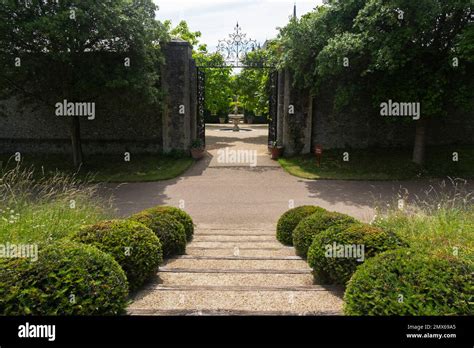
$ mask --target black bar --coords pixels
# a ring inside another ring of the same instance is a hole
[[[2,348],[18,345],[49,345],[66,344],[131,345],[156,344],[160,345],[171,344],[222,344],[252,344],[265,345],[286,344],[290,345],[307,343],[333,345],[337,344],[350,345],[397,345],[436,346],[443,345],[472,347],[473,339],[473,317],[246,317],[224,316],[152,317],[0,317],[0,344]],[[49,342],[47,338],[18,338],[19,326],[27,323],[37,325],[55,325],[55,342]],[[407,334],[418,334],[425,335],[426,333],[437,334],[455,334],[457,338],[407,338]],[[436,329],[436,325],[453,326],[449,329]],[[417,326],[422,326],[420,330],[412,328]],[[431,328],[425,329],[428,324]]]

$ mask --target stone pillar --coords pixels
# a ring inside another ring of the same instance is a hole
[[[197,107],[198,109],[197,96],[197,72],[196,63],[193,58],[190,61],[190,130],[191,142],[197,138],[197,122],[198,112]]]
[[[188,42],[181,40],[172,40],[164,47],[163,51],[165,59],[165,63],[162,67],[162,86],[164,94],[163,116],[162,120],[163,126],[163,152],[167,153],[174,150],[183,151],[188,151],[192,140],[191,128],[193,111],[191,101],[193,97],[191,91],[192,49]]]
[[[285,70],[284,74],[283,117],[283,124],[282,141],[285,148],[285,155],[290,156],[300,154],[308,154],[311,150],[312,114],[311,99],[307,91],[293,87],[293,78],[290,71]]]
[[[277,141],[279,144],[283,144],[283,133],[284,115],[285,105],[284,107],[285,84],[285,70],[283,70],[278,72],[277,91],[278,89],[277,104]]]

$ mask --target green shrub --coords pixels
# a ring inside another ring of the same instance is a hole
[[[349,216],[335,212],[319,211],[302,220],[293,231],[293,244],[298,255],[305,258],[314,237],[318,234],[333,226],[348,226],[356,222],[356,220]]]
[[[435,256],[430,254],[404,248],[392,251],[388,251],[368,260],[358,268],[349,282],[345,295],[345,305],[344,310],[347,315],[474,315],[472,307],[469,303],[472,299],[474,288],[472,281],[472,268],[463,260],[452,255]]]
[[[183,226],[185,230],[187,242],[192,239],[194,232],[194,224],[192,219],[189,214],[182,210],[174,207],[166,206],[160,206],[152,208],[145,210],[155,215],[164,214],[169,215],[173,217],[179,221]]]
[[[109,255],[91,246],[71,242],[61,241],[40,248],[37,262],[29,259],[0,259],[0,313],[4,315],[114,315],[124,313],[127,304],[128,286],[125,274],[117,262]]]
[[[134,215],[130,219],[141,223],[151,229],[158,237],[162,245],[163,255],[165,257],[171,257],[169,256],[184,254],[186,246],[186,234],[183,225],[175,218],[168,214],[155,213],[155,212],[147,210]]]
[[[142,286],[146,280],[156,273],[158,267],[162,261],[162,249],[160,241],[153,231],[144,225],[134,221],[120,220],[112,220],[81,228],[72,238],[75,241],[91,245],[96,247],[102,251],[112,255],[126,273],[131,292]]]
[[[333,227],[326,230],[315,236],[308,252],[308,264],[313,268],[315,276],[324,281],[328,281],[332,283],[345,285],[355,271],[357,267],[363,263],[366,259],[374,256],[382,252],[402,246],[403,244],[399,238],[392,232],[387,232],[379,228],[364,224],[354,224],[346,228]],[[346,246],[348,254],[343,253]]]
[[[294,230],[301,220],[319,211],[324,213],[326,210],[322,208],[314,206],[302,206],[290,210],[284,213],[280,218],[277,225],[277,238],[282,244],[289,245],[293,245],[293,234],[292,236]]]

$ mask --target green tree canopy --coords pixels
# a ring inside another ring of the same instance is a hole
[[[13,95],[22,101],[53,107],[56,103],[65,99],[71,101],[96,101],[108,91],[124,89],[135,92],[150,102],[156,102],[160,96],[157,84],[159,79],[158,68],[161,60],[160,45],[167,38],[165,28],[161,23],[155,20],[155,13],[157,9],[152,0],[119,0],[104,2],[92,0],[63,0],[58,2],[35,0],[24,2],[10,0],[1,2],[0,11],[0,92],[4,95]],[[78,117],[71,117],[71,135],[75,165],[80,165],[82,161],[79,122]]]

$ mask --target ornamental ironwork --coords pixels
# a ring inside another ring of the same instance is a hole
[[[217,52],[221,54],[224,58],[226,65],[229,66],[236,67],[234,68],[244,67],[244,63],[248,53],[256,50],[261,48],[257,41],[247,37],[247,34],[243,33],[241,28],[237,22],[237,24],[233,33],[228,35],[228,39],[219,40],[217,47]]]

